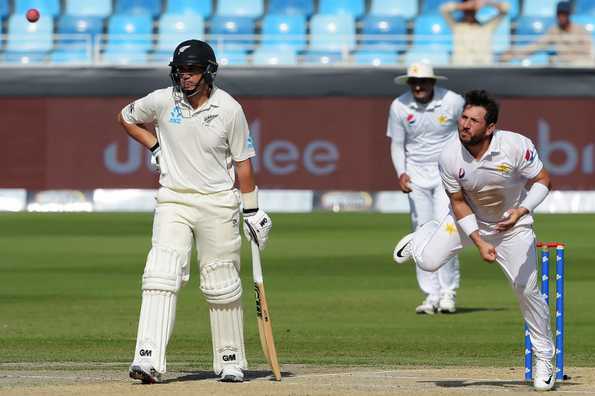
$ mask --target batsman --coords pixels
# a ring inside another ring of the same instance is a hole
[[[127,105],[119,114],[118,119],[127,134],[151,151],[153,163],[160,172],[152,234],[152,244],[142,277],[142,299],[135,352],[129,371],[130,377],[146,383],[159,382],[166,371],[166,349],[174,327],[177,295],[180,289],[189,279],[189,267],[192,244],[197,244],[201,290],[209,306],[213,353],[213,369],[223,382],[242,382],[247,368],[243,331],[242,286],[240,278],[240,206],[243,210],[244,232],[261,250],[265,247],[272,224],[270,217],[258,206],[258,193],[250,160],[255,154],[250,138],[248,124],[241,105],[226,92],[214,85],[218,66],[213,49],[205,41],[187,40],[176,46],[170,66],[171,87],[157,90]],[[155,135],[145,127],[150,122],[155,126]],[[235,189],[236,175],[240,190]]]

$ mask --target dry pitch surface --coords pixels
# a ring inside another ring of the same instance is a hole
[[[390,369],[354,367],[320,367],[296,365],[283,365],[283,380],[279,382],[272,381],[264,366],[248,373],[248,381],[241,384],[226,384],[218,382],[212,373],[180,370],[175,367],[166,375],[164,383],[153,385],[142,385],[128,378],[122,365],[60,364],[0,364],[0,395],[36,396],[47,395],[85,395],[123,396],[134,395],[150,396],[155,395],[200,395],[217,396],[244,395],[248,396],[279,395],[441,395],[538,394],[522,380],[522,368],[479,368],[465,367],[431,368],[404,368]],[[556,387],[556,391],[547,394],[576,395],[595,395],[595,370],[591,368],[569,368],[567,372],[572,377]]]

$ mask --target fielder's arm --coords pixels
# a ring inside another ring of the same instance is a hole
[[[122,126],[128,135],[151,151],[157,144],[157,139],[154,134],[147,130],[144,124],[132,124],[125,121],[122,116],[120,111],[117,117],[118,121]]]
[[[460,228],[473,242],[479,250],[481,257],[488,262],[493,262],[496,258],[496,252],[495,247],[481,238],[476,218],[472,210],[464,198],[463,192],[459,191],[452,193],[447,191],[450,201],[454,216]]]

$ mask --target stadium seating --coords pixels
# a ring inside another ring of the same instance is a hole
[[[261,45],[266,46],[288,46],[298,50],[304,49],[306,45],[306,19],[304,15],[295,14],[290,15],[275,14],[277,15],[267,15],[263,18],[261,30],[262,37],[261,40]]]
[[[595,15],[595,0],[575,0],[575,12],[576,16],[583,15]]]
[[[331,65],[336,64],[342,62],[342,56],[341,52],[337,51],[308,51],[302,55],[302,63],[306,64],[315,65]]]
[[[65,13],[69,15],[90,16],[109,17],[112,13],[112,0],[95,0],[91,1],[71,0],[65,0]]]
[[[453,0],[423,0],[422,4],[423,4],[421,12],[423,14],[439,14],[440,12],[440,7],[444,4],[448,2],[451,2]]]
[[[541,35],[547,31],[554,21],[553,17],[540,17],[522,16],[517,19],[516,31],[515,32],[517,36],[516,39],[515,44],[520,45],[524,45],[537,39],[537,36]]]
[[[304,15],[308,17],[312,15],[314,10],[313,0],[269,0],[268,7],[268,14],[279,14],[294,15],[292,14]]]
[[[511,18],[507,16],[502,20],[500,24],[496,29],[493,35],[492,40],[492,51],[495,53],[499,53],[504,51],[510,48],[511,42],[511,33],[510,35],[511,27]]]
[[[209,17],[212,13],[212,0],[167,0],[166,2],[167,4],[165,12],[167,14],[180,14],[191,13],[200,15],[204,18]]]
[[[361,50],[353,53],[353,59],[357,65],[371,65],[375,66],[386,65],[393,65],[397,63],[398,58],[396,52],[386,51],[377,51]]]
[[[217,0],[217,15],[222,16],[236,16],[257,18],[263,16],[264,8],[263,0]]]
[[[29,8],[35,8],[39,11],[41,16],[40,21],[46,16],[51,15],[49,16],[55,17],[59,15],[61,11],[60,4],[60,0],[14,0],[14,14],[17,15],[24,16]]]
[[[491,6],[487,6],[480,9],[477,14],[477,18],[480,22],[484,22],[496,16],[499,12],[496,7]],[[519,14],[520,7],[519,6],[519,0],[500,0],[509,4],[509,9],[507,14],[511,19],[515,19]]]
[[[402,0],[398,1],[390,0],[371,0],[370,15],[381,16],[402,16],[406,18],[411,18],[417,15],[418,11],[418,0]]]
[[[365,7],[364,0],[319,0],[319,7],[318,14],[348,14],[358,19],[363,15],[365,11]]]
[[[36,52],[46,52],[52,49],[53,40],[52,35],[54,27],[54,23],[52,18],[40,18],[38,22],[34,23],[30,23],[20,14],[15,14],[8,18],[8,35],[6,47],[6,51]],[[32,54],[31,59],[35,58]]]
[[[226,48],[229,51],[243,51],[250,50],[254,47],[255,39],[250,36],[255,34],[255,20],[250,17],[228,16],[216,16],[211,19],[210,32],[212,36],[211,39],[215,45]],[[249,37],[241,37],[247,35]]]
[[[115,0],[115,13],[118,14],[138,15],[147,14],[151,15],[154,18],[159,16],[161,12],[161,0]]]
[[[8,0],[0,0],[0,22],[7,18],[9,16],[9,12],[10,10]]]
[[[21,64],[25,65],[30,64],[40,64],[45,62],[46,58],[46,52],[35,52],[9,51],[5,51],[1,56],[2,62],[8,64]]]
[[[414,47],[404,54],[403,62],[407,65],[417,62],[425,61],[430,63],[435,66],[441,66],[448,65],[450,61],[450,57],[448,52],[444,50],[436,49],[432,49],[425,46],[421,48]]]
[[[109,19],[107,32],[108,32],[107,52],[113,53],[122,52],[130,53],[131,52],[145,52],[151,48],[152,44],[152,17],[148,14],[126,15],[120,15],[116,14]],[[114,59],[111,54],[107,59]],[[132,58],[129,55],[126,59]]]
[[[511,65],[530,66],[545,66],[549,65],[549,54],[546,52],[539,52],[520,59],[514,59],[509,62]]]
[[[148,63],[148,58],[146,52],[132,51],[134,52],[123,52],[119,50],[112,50],[108,49],[102,56],[101,61],[106,64],[125,65],[131,65],[144,64]]]
[[[218,48],[215,48],[216,56],[219,65],[227,66],[230,65],[244,65],[248,64],[248,57],[245,51],[233,51],[235,50],[227,51],[223,50],[218,52]]]
[[[418,16],[414,22],[414,30],[413,45],[420,48],[424,47],[429,50],[433,48],[440,51],[448,51],[452,50],[452,31],[441,15],[432,14]]]
[[[311,38],[310,45],[310,49],[316,51],[349,51],[355,48],[355,24],[354,17],[348,14],[330,15],[316,14],[311,18],[310,25]]]
[[[52,64],[90,64],[92,61],[92,57],[90,52],[86,51],[67,49],[58,49],[51,52],[49,59]]]
[[[585,28],[591,35],[593,50],[593,54],[595,54],[595,15],[582,14],[580,15],[576,15],[572,17],[573,23],[579,24],[584,26]]]
[[[252,63],[256,65],[297,65],[297,55],[295,49],[288,47],[274,48],[276,47],[260,47],[253,52],[252,59],[253,57]]]
[[[532,16],[551,17],[555,16],[556,8],[557,4],[559,0],[523,0],[523,15],[528,16]]]
[[[407,44],[407,23],[404,17],[400,16],[380,16],[368,15],[362,21],[362,27],[361,32],[363,36],[360,42],[360,47],[370,50],[380,50],[403,51]]]
[[[95,36],[103,32],[103,18],[95,16],[71,15],[64,14],[57,21],[56,34],[65,34],[90,35],[91,42],[95,41]],[[58,40],[64,42],[70,42],[69,38],[63,37]]]
[[[174,49],[181,42],[190,39],[196,39],[203,40],[205,30],[203,17],[197,14],[185,13],[187,14],[165,14],[159,19],[158,28],[156,50],[158,52],[166,52],[169,57]]]

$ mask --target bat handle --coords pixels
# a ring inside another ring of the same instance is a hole
[[[255,283],[263,284],[262,265],[261,267],[260,251],[258,245],[253,241],[251,241],[252,266],[253,275],[253,279]]]

